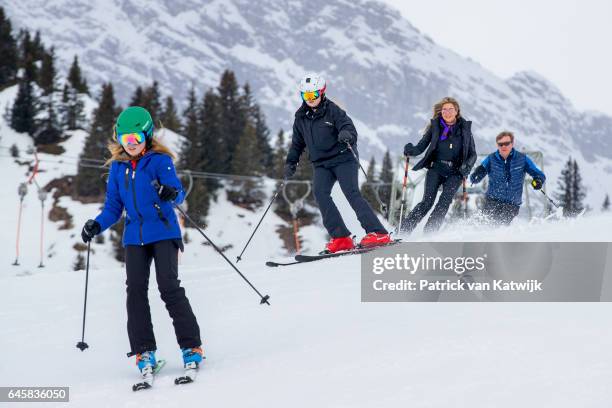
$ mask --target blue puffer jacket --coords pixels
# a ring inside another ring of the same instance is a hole
[[[524,154],[513,149],[505,161],[497,151],[491,154],[485,158],[472,174],[470,178],[471,183],[475,184],[479,182],[488,174],[489,178],[489,185],[486,195],[491,198],[518,206],[522,205],[522,195],[525,173],[527,173],[535,179],[539,179],[544,183],[546,178],[543,172]]]
[[[106,198],[103,210],[96,218],[103,232],[118,221],[124,209],[126,210],[126,219],[123,240],[123,245],[142,245],[162,240],[181,238],[181,231],[171,202],[162,201],[151,184],[153,180],[157,180],[160,184],[169,185],[178,189],[179,193],[174,202],[180,204],[185,196],[181,183],[177,176],[171,158],[165,154],[149,151],[137,163],[134,170],[131,162],[114,161],[111,166],[107,186]]]

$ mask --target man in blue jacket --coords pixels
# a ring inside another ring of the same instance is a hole
[[[546,179],[544,173],[535,165],[531,159],[524,154],[514,149],[514,135],[508,131],[503,131],[496,138],[498,150],[486,157],[470,176],[471,184],[478,184],[487,174],[489,178],[489,185],[483,210],[483,214],[500,224],[509,225],[519,212],[522,201],[522,194],[525,172],[533,177],[532,185],[535,190],[541,189]]]

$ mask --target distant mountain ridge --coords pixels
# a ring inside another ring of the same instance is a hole
[[[188,90],[194,84],[200,96],[206,88],[216,85],[220,74],[226,68],[234,69],[240,82],[249,82],[273,133],[279,128],[290,130],[293,113],[300,103],[295,86],[299,78],[306,71],[321,71],[328,79],[329,96],[344,106],[355,121],[360,134],[360,149],[364,158],[382,154],[388,147],[398,156],[405,142],[417,140],[429,117],[432,104],[445,95],[456,96],[462,104],[462,114],[472,121],[479,154],[494,150],[494,137],[502,128],[516,132],[519,148],[544,151],[546,169],[555,179],[570,154],[577,159],[589,190],[589,201],[596,207],[602,202],[608,184],[603,176],[612,175],[612,118],[603,114],[577,111],[555,86],[537,73],[521,72],[507,79],[500,78],[476,63],[436,44],[402,17],[397,11],[377,1],[315,0],[310,1],[182,0],[114,0],[90,2],[82,0],[4,0],[4,8],[15,26],[41,31],[45,43],[55,46],[57,55],[66,68],[76,53],[94,92],[103,81],[113,81],[120,100],[125,103],[136,87],[157,79],[165,93],[172,93],[179,103],[184,103]]]

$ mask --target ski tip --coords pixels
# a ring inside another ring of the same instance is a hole
[[[148,389],[152,387],[149,383],[145,382],[141,382],[141,383],[134,384],[131,389],[135,392],[141,390]]]
[[[271,267],[278,267],[278,263],[270,261],[267,261],[266,264],[266,266]]]
[[[175,384],[176,385],[185,384],[194,382],[194,381],[191,377],[187,376],[183,376],[179,377],[174,380]]]

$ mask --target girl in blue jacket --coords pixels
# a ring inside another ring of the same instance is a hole
[[[154,126],[152,118],[148,111],[142,107],[132,106],[124,110],[117,119],[115,127],[115,139],[109,146],[112,157],[107,162],[110,166],[105,203],[102,212],[93,220],[88,220],[82,230],[82,240],[87,242],[117,222],[125,211],[125,223],[123,239],[127,277],[127,327],[131,350],[127,356],[135,355],[137,365],[143,374],[150,373],[156,365],[155,352],[157,348],[153,330],[147,293],[151,261],[155,263],[156,278],[160,294],[172,319],[178,343],[181,349],[185,366],[196,367],[203,360],[199,327],[192,309],[178,278],[178,250],[184,250],[180,230],[172,202],[179,204],[184,200],[185,194],[175,171],[172,152],[153,137]]]

